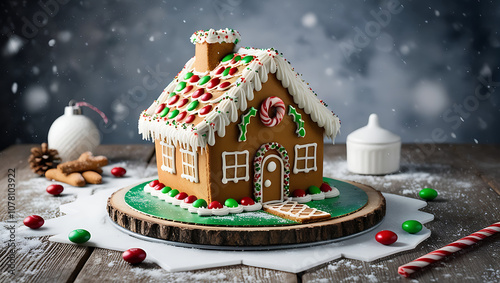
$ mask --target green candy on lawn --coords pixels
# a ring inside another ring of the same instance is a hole
[[[238,202],[234,199],[230,198],[226,200],[224,204],[225,206],[229,207],[233,208],[231,207],[236,207],[238,206]]]
[[[179,195],[179,190],[175,189],[172,190],[168,193],[170,197],[175,197],[178,193]]]
[[[206,207],[208,206],[206,201],[203,199],[197,199],[197,200],[193,202],[193,207],[197,208]]]
[[[166,194],[170,192],[172,190],[171,187],[167,187],[169,186],[165,187],[161,190],[162,194]]]
[[[320,194],[321,192],[320,188],[316,186],[310,186],[308,189],[309,194]]]

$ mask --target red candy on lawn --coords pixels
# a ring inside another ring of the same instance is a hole
[[[146,252],[142,249],[138,248],[132,248],[123,252],[122,256],[125,261],[132,264],[136,264],[140,263],[145,260],[146,256]]]
[[[187,197],[184,200],[184,202],[189,204],[192,203],[197,200],[197,197],[193,195],[191,195]]]
[[[160,190],[164,188],[166,186],[162,183],[158,183],[152,188],[155,190]]]
[[[159,184],[159,180],[154,180],[150,182],[149,185],[150,187],[154,187]]]
[[[33,215],[26,217],[23,221],[24,225],[32,229],[37,229],[41,227],[44,223],[44,219],[41,217],[37,215]]]
[[[121,177],[125,175],[126,173],[126,169],[125,169],[121,167],[115,167],[111,169],[111,174],[115,176],[116,177]]]
[[[53,185],[49,185],[46,189],[47,193],[54,195],[58,195],[62,193],[64,189],[65,188],[61,185],[57,184],[51,184]]]
[[[188,197],[187,193],[183,192],[178,193],[175,197],[175,199],[179,200],[183,200]]]
[[[294,190],[292,194],[294,198],[295,197],[303,197],[307,194],[306,193],[303,189],[297,189],[295,190]]]
[[[332,191],[332,190],[331,186],[327,183],[322,183],[320,187],[320,190],[323,192],[327,192]]]
[[[398,237],[397,234],[389,230],[383,230],[379,232],[375,235],[375,237],[376,241],[382,244],[386,245],[390,245],[397,241]]]
[[[242,206],[254,205],[255,203],[253,199],[249,197],[246,197],[242,198],[240,202]]]
[[[222,204],[220,202],[216,201],[212,201],[208,206],[208,209],[219,209],[223,208]]]

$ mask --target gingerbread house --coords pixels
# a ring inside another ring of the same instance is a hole
[[[153,139],[155,143],[159,180],[163,184],[211,202],[218,201],[222,203],[229,198],[239,199],[252,196],[256,202],[265,203],[282,201],[296,189],[307,189],[310,185],[320,186],[322,182],[323,166],[323,141],[325,136],[333,140],[340,128],[339,120],[316,95],[294,70],[286,59],[274,49],[241,48],[234,53],[235,44],[241,39],[239,33],[233,29],[196,31],[190,38],[195,47],[195,56],[188,61],[180,72],[148,109],[142,112],[139,119],[139,131],[145,139]]]

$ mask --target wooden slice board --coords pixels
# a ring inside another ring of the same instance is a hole
[[[133,186],[126,187],[116,192],[108,199],[107,210],[111,220],[120,226],[133,232],[150,237],[176,242],[201,245],[230,246],[264,246],[287,245],[326,241],[343,237],[358,233],[368,229],[379,223],[385,215],[386,205],[385,199],[380,192],[369,186],[349,181],[343,181],[354,185],[367,193],[369,202],[361,209],[346,216],[314,223],[283,226],[258,226],[254,227],[240,226],[227,227],[199,225],[170,221],[149,216],[141,213],[129,207],[124,200],[124,196]]]

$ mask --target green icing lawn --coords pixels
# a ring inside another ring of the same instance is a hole
[[[132,208],[151,216],[164,219],[181,222],[206,225],[229,226],[265,226],[288,225],[296,224],[297,222],[282,218],[263,211],[249,212],[245,212],[237,214],[231,214],[224,216],[212,216],[208,217],[190,213],[189,211],[161,200],[143,191],[143,187],[150,182],[145,182],[129,190],[125,196],[125,202]],[[362,190],[353,185],[333,179],[324,178],[324,181],[338,188],[341,196],[319,201],[312,201],[306,204],[311,207],[330,213],[333,217],[337,217],[351,213],[358,210],[367,204],[368,198],[367,194]]]

